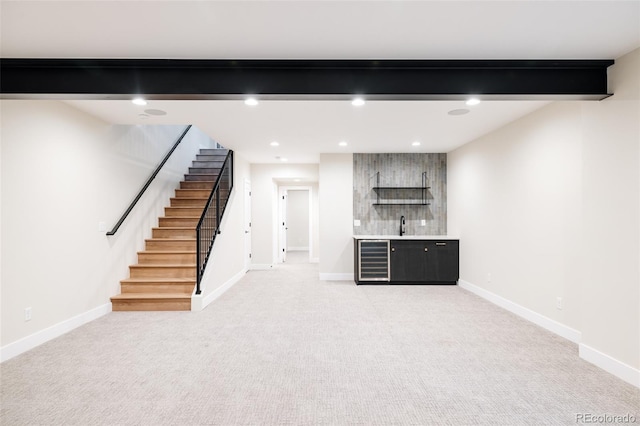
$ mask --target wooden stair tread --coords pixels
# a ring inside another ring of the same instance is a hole
[[[196,241],[196,238],[150,238],[145,240],[146,241],[167,241],[167,242],[171,241],[175,242],[176,241]]]
[[[176,226],[187,225],[193,229],[196,229],[198,223],[201,218],[195,217],[181,217],[177,216],[175,217],[168,217],[170,218],[163,217],[159,218],[158,224],[160,228],[161,227]]]
[[[200,199],[208,199],[211,194],[212,189],[176,189],[176,198],[184,199],[182,198],[191,199],[197,198]]]
[[[192,212],[186,211],[176,211],[177,207],[167,207],[164,209],[171,209],[164,211],[166,215],[161,217],[163,221],[180,219],[184,220],[188,219],[192,220],[197,219],[197,220],[201,219],[203,210],[203,205],[202,207],[196,208]],[[215,205],[208,210],[215,212],[216,210]],[[221,202],[222,205],[222,199]]]
[[[183,180],[180,184],[180,188],[178,189],[205,189],[212,190],[214,185],[215,185],[215,181],[202,180],[200,181],[191,181]],[[187,187],[191,187],[196,186],[200,188],[185,188],[185,186]]]
[[[196,247],[195,245],[197,243],[195,238],[186,239],[180,238],[154,238],[152,239],[145,240],[145,251],[162,252],[169,252],[182,249],[183,250],[191,250],[191,247]],[[182,243],[183,247],[175,247],[176,245],[180,246]]]
[[[198,252],[195,250],[170,250],[166,251],[148,250],[142,250],[144,251],[139,251],[136,253],[141,254],[160,254],[158,253],[165,254],[195,254]]]
[[[159,283],[180,283],[189,284],[197,282],[195,278],[127,278],[119,282],[134,283],[146,283],[150,282]]]
[[[195,227],[187,227],[167,226],[161,226],[159,227],[153,227],[152,230],[154,229],[161,230],[195,230]]]
[[[111,297],[112,300],[121,300],[125,299],[128,300],[151,299],[190,299],[192,294],[193,293],[122,293],[115,296]]]
[[[155,248],[149,249],[146,251],[151,252],[158,253],[171,254],[171,253],[176,250],[170,247],[161,247],[163,248],[158,247],[160,248]],[[176,240],[171,240],[174,241]]]
[[[136,264],[130,265],[130,267],[151,268],[171,268],[182,267],[195,268],[197,264],[193,263],[195,264]]]
[[[171,200],[176,199],[180,199],[181,201],[190,200],[208,200],[209,197],[208,196],[206,196],[201,197],[171,197]]]

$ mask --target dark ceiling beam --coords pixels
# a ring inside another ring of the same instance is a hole
[[[405,100],[410,99],[460,99],[470,95],[479,95],[486,99],[599,99],[609,96],[607,85],[607,67],[613,64],[614,60],[183,60],[161,59],[17,59],[0,59],[0,97],[4,99],[32,98],[89,99],[127,99],[134,95],[143,95],[150,99],[235,99],[252,94],[264,99],[341,99],[361,95],[369,99]]]

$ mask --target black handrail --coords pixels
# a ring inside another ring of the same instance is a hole
[[[155,170],[146,182],[135,198],[128,207],[111,231],[108,231],[106,235],[110,236],[114,235],[140,199],[146,190],[150,185],[161,169],[178,146],[181,142],[189,130],[191,129],[192,125],[188,125],[184,131],[181,135],[177,140],[173,146],[167,153],[162,161],[158,165]]]
[[[201,294],[201,281],[217,234],[220,234],[220,222],[227,205],[233,186],[233,151],[229,150],[204,209],[196,228],[197,262],[196,266],[197,270],[197,277],[196,294]],[[222,183],[226,179],[228,182],[228,192],[225,198],[221,201],[220,192]]]

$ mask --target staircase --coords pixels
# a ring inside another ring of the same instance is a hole
[[[138,263],[130,266],[130,278],[121,281],[121,293],[111,298],[113,311],[162,311],[191,310],[191,298],[196,282],[196,227],[221,169],[228,151],[224,149],[202,149],[194,161],[179,188],[175,190],[175,197],[170,198],[170,206],[165,208],[165,215],[159,218],[158,227],[152,228],[152,238],[145,240],[145,250],[138,253]],[[221,192],[221,197],[228,197],[228,191]]]

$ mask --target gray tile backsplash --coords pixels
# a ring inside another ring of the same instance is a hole
[[[403,153],[371,154],[354,154],[353,156],[354,190],[353,202],[354,220],[360,220],[360,225],[353,228],[355,235],[390,235],[399,234],[400,217],[405,215],[407,235],[445,235],[447,231],[446,153],[407,154]],[[386,189],[375,191],[373,187],[409,187],[418,188],[422,186],[422,172],[426,172],[426,186],[431,187],[425,191],[426,201],[430,205],[374,205],[377,201],[394,204],[413,202],[421,203],[423,190],[418,189],[402,189],[398,190]],[[426,222],[426,226],[421,226],[422,219]],[[379,185],[377,181],[377,172],[379,172]]]

